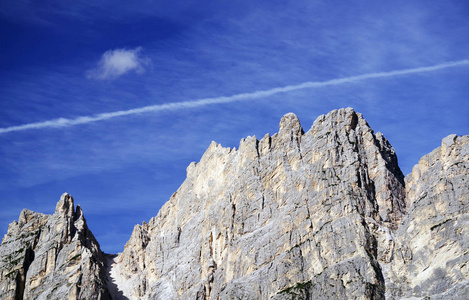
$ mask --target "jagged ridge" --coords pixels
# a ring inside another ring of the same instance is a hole
[[[147,224],[135,228],[134,233],[118,260],[115,270],[132,283],[124,292],[130,298],[162,298],[185,299],[197,294],[200,299],[230,298],[255,299],[277,298],[285,299],[285,291],[303,282],[308,294],[323,298],[338,297],[349,298],[366,296],[376,299],[384,297],[384,280],[378,261],[388,251],[378,247],[377,238],[379,230],[385,232],[396,227],[405,210],[403,175],[399,170],[393,148],[381,134],[374,134],[362,116],[351,109],[341,109],[319,117],[308,132],[304,132],[296,116],[289,113],[282,118],[278,134],[263,137],[260,141],[253,137],[242,140],[238,150],[225,148],[213,142],[199,162],[188,167],[187,179],[154,219]]]
[[[0,277],[0,298],[5,299],[47,299],[91,299],[111,299],[107,286],[105,269],[104,264],[105,260],[98,243],[88,228],[80,206],[75,209],[73,198],[66,193],[61,196],[53,215],[47,215],[30,211],[25,209],[21,212],[18,222],[13,222],[9,227],[8,232],[3,239],[0,248],[0,267],[2,271]]]
[[[310,130],[304,132],[297,117],[291,113],[282,117],[278,134],[264,136],[261,140],[251,137],[242,140],[238,149],[225,148],[213,142],[198,163],[191,163],[187,169],[187,179],[153,219],[136,226],[123,252],[114,259],[111,276],[122,293],[118,294],[105,273],[105,262],[111,257],[104,257],[86,224],[79,208],[73,213],[73,201],[61,209],[65,202],[61,199],[52,217],[23,210],[19,222],[12,224],[0,248],[2,260],[13,252],[10,242],[17,248],[26,249],[12,269],[18,281],[12,280],[3,270],[1,279],[2,297],[13,299],[24,292],[25,298],[37,295],[56,297],[61,293],[68,293],[70,299],[86,298],[179,299],[398,299],[431,297],[437,299],[466,299],[468,294],[468,204],[469,137],[450,136],[444,139],[441,147],[424,157],[405,180],[399,168],[394,150],[381,133],[374,133],[360,113],[348,108],[333,111],[317,118]],[[64,270],[57,266],[45,267],[44,262],[46,240],[60,241],[55,252],[70,258],[73,253],[91,253],[91,265],[83,260]],[[62,233],[59,239],[53,234],[33,234],[21,237],[20,232],[35,232],[36,227]],[[45,288],[28,288],[36,280],[51,283]],[[85,273],[84,265],[95,271]],[[56,223],[65,224],[51,230]],[[50,289],[56,286],[60,293]]]

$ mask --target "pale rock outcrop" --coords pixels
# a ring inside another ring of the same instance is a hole
[[[360,113],[348,108],[333,111],[318,118],[306,133],[294,113],[287,114],[281,119],[279,133],[259,139],[251,137],[241,140],[239,149],[225,148],[213,141],[198,163],[193,162],[187,168],[187,179],[153,219],[135,227],[122,253],[115,256],[104,255],[92,234],[88,229],[80,207],[74,210],[73,197],[63,194],[53,216],[22,210],[18,221],[12,223],[0,246],[0,299],[194,299],[469,299],[469,136],[451,135],[443,139],[441,146],[422,158],[405,179],[399,168],[394,150],[381,133],[374,133]]]
[[[46,215],[25,210],[21,212],[18,222],[13,222],[4,238],[0,247],[0,299],[110,299],[110,295],[107,289],[106,276],[104,265],[104,257],[97,242],[87,226],[80,205],[75,210],[73,198],[65,192],[59,200],[54,215]]]
[[[469,299],[469,136],[457,136],[453,134],[443,139],[441,146],[422,158],[406,178],[407,203],[409,207],[408,214],[394,235],[396,242],[393,260],[389,272],[387,287],[389,299],[460,299]]]
[[[135,299],[288,299],[297,297],[310,299],[384,299],[385,287],[379,260],[384,259],[388,246],[382,250],[376,239],[385,236],[387,231],[395,229],[405,212],[404,177],[399,169],[394,151],[387,140],[380,134],[375,134],[361,115],[349,108],[334,111],[318,118],[308,132],[304,133],[297,117],[290,113],[281,118],[279,134],[265,136],[259,141],[254,136],[241,140],[238,150],[225,148],[213,142],[198,163],[192,163],[188,168],[185,182],[149,223],[135,228],[131,238],[117,259],[113,273],[127,283],[122,288],[125,296]]]

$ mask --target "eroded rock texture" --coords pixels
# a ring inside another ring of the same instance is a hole
[[[384,299],[385,289],[383,274],[379,261],[389,255],[389,245],[381,245],[378,240],[397,227],[405,212],[404,177],[399,169],[394,151],[382,134],[375,134],[361,115],[350,109],[341,109],[319,117],[305,134],[295,114],[287,114],[282,118],[278,134],[264,136],[260,141],[253,137],[242,140],[238,150],[225,148],[213,142],[199,162],[188,166],[186,181],[149,223],[137,226],[113,270],[115,277],[119,277],[124,287],[124,293],[128,298],[167,299],[316,299]]]
[[[21,212],[19,220],[12,223],[0,246],[0,299],[110,299],[105,280],[104,257],[93,235],[88,229],[80,205],[75,210],[73,198],[67,194],[63,194],[53,215],[46,215],[30,211],[25,209]]]
[[[54,214],[49,216],[24,210],[18,222],[12,223],[0,247],[1,263],[0,298],[11,299],[105,299],[110,297],[117,299],[340,299],[469,299],[469,136],[450,135],[444,139],[441,146],[422,158],[405,180],[398,166],[394,150],[381,133],[374,133],[360,113],[348,108],[333,111],[318,118],[306,133],[294,113],[287,114],[281,119],[279,133],[261,138],[249,137],[241,141],[238,149],[225,148],[213,142],[198,163],[191,163],[187,169],[187,179],[152,220],[136,226],[122,253],[114,257],[102,255],[98,244],[87,227],[80,208],[73,210],[73,199],[67,194],[63,195]],[[112,264],[110,280],[106,278],[106,264]]]
[[[431,296],[431,299],[469,299],[469,156],[469,136],[458,137],[454,134],[443,139],[441,146],[422,158],[406,178],[407,203],[409,207],[408,214],[394,235],[396,241],[396,245],[392,262],[389,273],[389,283],[387,287],[389,299],[409,298],[414,297],[421,299]]]

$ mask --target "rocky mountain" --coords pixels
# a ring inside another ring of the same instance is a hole
[[[11,223],[0,247],[0,299],[111,299],[107,286],[105,262],[105,258],[99,247],[98,243],[87,226],[80,205],[75,210],[73,197],[65,193],[57,204],[54,215],[45,215],[24,209],[21,213],[18,221]]]
[[[441,146],[422,158],[406,178],[406,198],[409,208],[405,217],[397,230],[392,233],[394,255],[385,267],[387,280],[387,295],[393,296],[397,299],[403,297],[420,297],[424,299],[428,296],[432,299],[469,299],[469,155],[469,136],[458,137],[453,134],[443,139]]]
[[[187,169],[187,179],[153,219],[135,227],[122,253],[114,257],[104,255],[87,226],[80,208],[74,210],[72,197],[64,193],[53,216],[23,211],[18,222],[12,223],[0,247],[0,297],[7,299],[61,299],[66,295],[71,299],[271,299],[469,299],[469,176],[469,136],[450,135],[444,139],[441,146],[422,158],[405,179],[399,168],[394,150],[381,133],[374,133],[361,114],[347,107],[319,117],[305,133],[297,117],[291,113],[282,117],[278,134],[261,138],[249,137],[241,141],[238,149],[225,148],[213,142],[198,163],[191,163]]]

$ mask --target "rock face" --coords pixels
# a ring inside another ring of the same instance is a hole
[[[453,134],[444,139],[441,146],[422,158],[405,179],[399,168],[394,150],[381,133],[374,133],[360,113],[348,108],[333,111],[316,119],[310,130],[304,132],[297,117],[291,113],[282,117],[278,134],[261,138],[249,137],[241,141],[238,149],[225,148],[213,142],[198,163],[191,163],[187,169],[187,178],[155,217],[141,225],[136,225],[124,251],[114,258],[110,279],[106,279],[104,257],[92,235],[87,229],[80,208],[73,212],[73,204],[65,204],[68,195],[63,196],[53,217],[24,210],[18,222],[12,223],[0,249],[2,272],[0,286],[3,298],[15,299],[67,295],[71,298],[102,299],[106,297],[136,299],[436,299],[469,299],[469,176],[469,136],[458,137]],[[112,293],[111,281],[115,282],[121,294]]]
[[[0,247],[0,299],[111,299],[110,295],[107,289],[106,276],[104,265],[104,257],[94,236],[88,229],[80,205],[75,210],[73,198],[65,192],[59,200],[54,215],[45,215],[24,209],[21,213],[18,221],[11,223]]]
[[[119,258],[116,269],[121,275],[132,274],[127,280],[134,284],[123,293],[130,298],[165,299],[253,299],[268,298],[285,299],[289,297],[315,295],[316,299],[345,298],[383,298],[385,288],[382,273],[378,263],[378,245],[369,225],[376,224],[394,228],[404,212],[404,178],[397,165],[393,150],[381,134],[375,135],[363,118],[351,109],[334,111],[318,118],[311,129],[305,134],[295,114],[287,114],[281,120],[279,133],[273,136],[267,135],[259,141],[254,136],[241,141],[238,151],[212,143],[199,163],[188,166],[187,179],[169,201],[149,223],[135,228],[134,233]]]
[[[407,205],[409,206],[408,214],[393,236],[396,241],[394,258],[390,267],[389,275],[388,294],[390,299],[398,299],[402,297],[416,297],[423,298],[430,295],[432,299],[469,299],[469,136],[458,137],[454,135],[450,135],[442,140],[442,145],[429,154],[423,157],[406,178]]]
[[[125,295],[133,299],[325,299],[384,299],[386,292],[385,268],[393,261],[396,242],[393,237],[402,219],[406,217],[406,196],[404,178],[398,166],[394,150],[380,132],[375,134],[361,115],[350,109],[341,109],[319,117],[308,132],[304,132],[295,114],[287,114],[281,120],[279,133],[272,136],[266,135],[260,141],[253,137],[242,140],[238,150],[225,148],[213,142],[199,162],[190,164],[187,171],[187,179],[156,216],[147,224],[137,225],[123,252],[118,258],[113,270],[114,277],[119,278]]]

